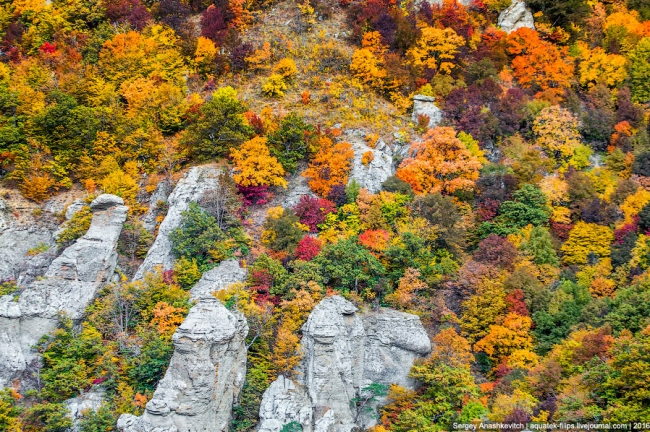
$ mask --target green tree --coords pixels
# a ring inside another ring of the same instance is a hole
[[[73,425],[72,419],[68,415],[68,409],[64,403],[50,403],[46,402],[36,404],[27,409],[25,415],[25,422],[31,429],[27,430],[36,430],[44,432],[68,432]]]
[[[58,90],[54,90],[45,98],[48,105],[43,111],[29,120],[26,125],[26,129],[29,135],[44,144],[56,154],[64,155],[69,162],[74,163],[84,150],[90,150],[100,128],[100,116],[96,115],[93,109],[79,104],[75,98]]]
[[[187,147],[191,155],[198,160],[206,160],[212,157],[223,157],[229,154],[231,148],[237,147],[253,135],[253,130],[248,124],[243,114],[247,111],[245,105],[237,99],[235,90],[229,86],[219,89],[212,94],[212,98],[201,107],[197,118],[187,129],[182,139],[183,145]]]
[[[533,261],[535,264],[542,265],[547,264],[555,266],[559,265],[557,254],[554,248],[550,234],[547,228],[538,226],[531,229],[530,238],[522,244],[521,249],[533,256]]]
[[[327,245],[313,261],[319,266],[326,283],[336,289],[361,291],[366,287],[374,288],[385,273],[383,265],[366,249],[359,245],[355,238],[339,241],[334,244]]]
[[[279,128],[268,136],[268,141],[270,146],[271,154],[277,158],[287,172],[292,173],[296,171],[298,162],[306,158],[309,148],[309,143],[315,132],[314,126],[308,123],[298,113],[292,112],[283,118],[280,122]]]
[[[182,218],[180,226],[172,231],[169,236],[172,246],[172,252],[176,258],[184,257],[190,260],[195,259],[202,271],[206,271],[212,265],[213,261],[210,251],[215,249],[221,241],[226,240],[226,235],[219,227],[215,218],[210,215],[196,203],[190,203],[188,209],[182,213]]]
[[[630,74],[632,98],[635,102],[644,103],[650,101],[650,37],[644,37],[638,44],[632,52],[629,59],[630,63]]]
[[[42,393],[49,401],[58,402],[73,397],[80,391],[88,387],[94,378],[96,371],[94,369],[95,361],[103,352],[102,336],[93,326],[86,326],[78,334],[73,329],[73,323],[67,316],[61,316],[59,326],[51,335],[44,336],[39,344],[42,355],[43,365],[40,373],[44,384]]]

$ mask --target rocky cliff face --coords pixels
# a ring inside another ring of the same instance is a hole
[[[209,166],[199,166],[191,168],[184,178],[180,180],[167,200],[168,212],[160,226],[155,242],[149,250],[145,259],[135,275],[134,280],[142,279],[147,272],[152,272],[159,265],[164,270],[173,268],[174,259],[171,253],[171,243],[169,239],[169,234],[180,225],[182,214],[189,206],[191,202],[200,200],[205,192],[215,187],[219,173],[216,167]]]
[[[515,31],[520,28],[526,28],[535,29],[533,14],[523,1],[519,0],[513,0],[510,6],[501,12],[498,18],[498,25],[503,30],[508,33]]]
[[[443,113],[441,109],[435,105],[435,97],[420,95],[414,95],[414,103],[411,120],[416,124],[420,115],[428,116],[429,120],[428,127],[432,128],[438,125],[442,121]]]
[[[349,402],[360,394],[361,389],[372,383],[411,385],[408,374],[414,358],[428,355],[431,348],[429,339],[418,318],[412,315],[385,309],[361,314],[354,305],[337,295],[323,300],[313,311],[302,329],[303,337],[301,344],[304,356],[293,381],[283,377],[278,378],[264,394],[260,410],[259,432],[279,432],[284,425],[294,421],[300,423],[304,431],[348,432],[358,427],[369,427],[374,423],[371,418],[358,415]]]
[[[22,291],[17,299],[10,295],[0,297],[0,387],[8,386],[14,379],[23,379],[28,386],[30,377],[23,373],[29,366],[36,362],[36,354],[31,347],[44,335],[56,327],[59,313],[64,312],[74,320],[79,320],[88,304],[103,285],[108,282],[113,274],[117,260],[116,246],[127,212],[122,199],[113,195],[100,195],[91,205],[93,216],[91,225],[87,233],[66,249],[52,262],[43,278],[30,284]]]
[[[170,432],[185,431],[218,432],[227,430],[231,417],[232,405],[237,398],[245,379],[246,359],[245,339],[248,329],[245,319],[238,313],[229,312],[215,297],[204,297],[190,311],[186,319],[173,336],[175,350],[164,378],[160,381],[152,399],[148,402],[143,416],[122,415],[117,423],[118,430],[125,432]]]

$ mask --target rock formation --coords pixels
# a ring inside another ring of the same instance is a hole
[[[240,267],[238,261],[234,259],[230,259],[220,263],[217,267],[203,274],[200,280],[190,291],[191,298],[195,300],[205,297],[209,297],[213,292],[221,290],[236,282],[240,282],[246,279],[247,273],[246,269]]]
[[[197,166],[189,170],[183,179],[179,181],[172,193],[168,198],[168,211],[159,228],[158,235],[133,279],[137,280],[142,279],[147,272],[151,272],[159,265],[164,270],[173,269],[174,259],[171,253],[171,243],[169,239],[169,234],[180,225],[182,214],[189,206],[191,202],[200,200],[205,192],[216,187],[219,173],[218,169],[212,166]]]
[[[395,168],[393,162],[393,154],[391,150],[383,141],[379,140],[373,150],[362,141],[351,141],[354,154],[353,166],[349,177],[350,181],[355,180],[361,187],[365,188],[372,193],[378,193],[381,189],[383,182],[395,173]],[[373,152],[373,159],[366,166],[362,162],[363,155],[367,152]]]
[[[438,125],[442,120],[442,110],[436,106],[434,97],[421,95],[415,95],[411,121],[417,124],[419,115],[426,115],[429,119],[428,127],[432,128]]]
[[[145,413],[140,417],[129,415],[122,415],[117,424],[118,430],[125,432],[178,432],[182,431],[219,432],[227,430],[230,422],[233,402],[237,399],[244,382],[246,366],[246,349],[245,340],[248,330],[247,322],[240,313],[228,311],[215,297],[203,297],[199,303],[192,307],[186,319],[173,336],[175,350],[165,376],[158,385],[153,397],[146,405]]]
[[[64,311],[72,320],[80,320],[87,305],[93,298],[99,289],[112,277],[117,261],[116,245],[126,216],[127,210],[122,199],[113,195],[101,195],[90,205],[93,212],[91,225],[87,233],[66,249],[50,265],[43,278],[32,283],[23,290],[16,300],[12,295],[0,297],[0,388],[8,385],[15,379],[30,379],[22,374],[36,359],[36,354],[32,348],[42,336],[56,327],[59,313]]]
[[[301,343],[303,358],[293,381],[281,376],[265,391],[261,405],[259,432],[278,432],[288,423],[299,422],[305,432],[348,432],[358,427],[370,427],[374,419],[358,415],[350,405],[351,400],[360,394],[361,389],[372,383],[412,385],[407,375],[414,359],[428,354],[431,348],[429,339],[417,316],[386,309],[361,314],[354,305],[338,296],[325,299],[315,307],[302,329],[303,337]]]
[[[498,18],[498,25],[505,32],[510,33],[520,28],[526,28],[535,29],[534,18],[532,13],[523,1],[519,0],[513,0],[510,6],[501,12]]]

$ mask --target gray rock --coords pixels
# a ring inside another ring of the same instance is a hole
[[[419,115],[425,115],[429,117],[428,127],[432,128],[438,125],[442,120],[443,113],[441,109],[436,106],[434,97],[419,95],[415,95],[411,120],[417,124]]]
[[[297,422],[303,425],[311,425],[312,412],[311,403],[308,395],[303,386],[297,385],[290,379],[280,375],[269,387],[265,392],[260,408],[260,421],[259,432],[276,432],[281,430],[284,425],[293,422]]]
[[[171,186],[170,182],[166,180],[162,180],[157,185],[149,200],[149,207],[142,220],[143,226],[147,231],[154,231],[157,224],[156,219],[161,209],[157,206],[159,202],[167,203],[168,197],[171,191]]]
[[[117,424],[118,431],[127,432],[176,432],[185,431],[218,432],[228,430],[233,404],[237,399],[244,382],[246,366],[246,351],[245,338],[248,332],[248,326],[243,316],[236,312],[231,312],[213,297],[205,297],[191,309],[186,319],[173,336],[175,350],[165,376],[160,382],[152,398],[146,405],[145,413],[140,417],[129,415],[122,415]]]
[[[4,201],[0,198],[0,234],[10,226],[10,222],[9,211]]]
[[[354,153],[353,166],[349,178],[349,182],[356,181],[362,188],[366,188],[370,193],[375,193],[380,192],[383,182],[395,173],[395,169],[392,156],[392,150],[382,140],[378,141],[374,149],[368,146],[363,139],[356,139],[351,135],[349,141],[352,146]],[[367,166],[362,163],[363,154],[367,152],[373,152],[373,159]]]
[[[23,379],[28,387],[30,377],[22,373],[27,369],[38,362],[37,354],[32,348],[42,336],[56,328],[59,314],[64,311],[74,322],[80,320],[86,307],[102,286],[110,280],[117,262],[116,246],[123,224],[126,219],[127,207],[120,205],[121,199],[113,196],[99,196],[101,203],[114,202],[112,208],[104,204],[95,207],[90,228],[86,234],[66,249],[50,265],[43,278],[32,283],[21,293],[17,301],[11,296],[0,297],[0,388],[7,385],[16,379]]]
[[[20,286],[28,283],[36,277],[42,275],[55,257],[55,252],[57,248],[53,232],[45,227],[33,226],[15,226],[0,233],[0,276],[0,280],[14,279]],[[42,245],[47,245],[49,250],[41,254],[30,256],[26,255],[29,251]]]
[[[73,422],[72,432],[79,432],[80,430],[79,422],[88,411],[97,411],[101,406],[104,400],[105,391],[94,389],[77,397],[66,400],[65,403],[66,407]]]
[[[203,274],[199,281],[190,291],[191,299],[198,300],[205,297],[211,297],[213,292],[223,290],[233,283],[245,281],[247,274],[246,269],[240,267],[238,261],[234,259],[230,259],[220,263],[217,267]]]
[[[415,358],[425,356],[431,351],[430,342],[417,316],[387,309],[360,314],[356,307],[341,297],[335,296],[324,299],[314,309],[302,329],[303,337],[301,344],[303,358],[295,373],[295,381],[280,376],[264,393],[261,405],[259,431],[268,432],[279,432],[284,424],[296,421],[302,424],[304,432],[321,431],[348,432],[356,428],[366,428],[374,425],[374,419],[369,416],[358,415],[350,405],[350,401],[359,395],[362,389],[371,383],[390,384],[395,383],[409,387],[413,385],[408,374]]]
[[[70,220],[74,215],[75,214],[83,208],[85,204],[84,203],[81,199],[77,199],[71,204],[66,208],[65,216],[66,220]]]
[[[95,199],[91,202],[90,207],[94,212],[99,211],[106,210],[116,206],[124,206],[124,200],[120,197],[115,195],[107,194],[102,194]]]
[[[212,166],[197,166],[189,170],[183,179],[181,179],[168,199],[168,212],[159,228],[158,234],[143,263],[134,276],[134,280],[142,279],[147,272],[153,272],[158,265],[164,270],[173,269],[174,259],[171,253],[171,242],[168,235],[180,225],[183,212],[188,209],[191,202],[200,200],[205,192],[216,187],[217,177],[219,173],[218,169]]]
[[[535,29],[534,17],[530,9],[526,5],[524,1],[518,0],[513,0],[510,6],[499,14],[498,21],[498,25],[503,31],[510,33],[520,28],[526,28]]]

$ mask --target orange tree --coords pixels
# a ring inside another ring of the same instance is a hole
[[[438,193],[451,194],[458,191],[473,190],[474,182],[478,179],[481,163],[456,136],[455,130],[450,127],[436,127],[425,134],[422,142],[412,144],[409,158],[404,160],[397,171],[396,176],[400,179],[410,184],[415,194]]]

